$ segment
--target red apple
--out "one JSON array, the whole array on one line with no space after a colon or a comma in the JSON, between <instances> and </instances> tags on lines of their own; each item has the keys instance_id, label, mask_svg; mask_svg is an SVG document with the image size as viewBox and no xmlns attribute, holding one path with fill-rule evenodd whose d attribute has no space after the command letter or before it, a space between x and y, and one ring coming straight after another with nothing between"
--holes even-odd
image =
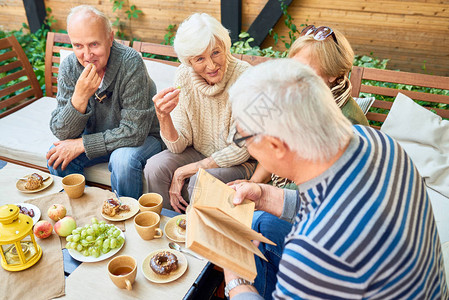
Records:
<instances>
[{"instance_id":1,"label":"red apple","mask_svg":"<svg viewBox=\"0 0 449 300\"><path fill-rule=\"evenodd\" d=\"M50 206L47 212L49 218L56 222L66 216L66 209L63 205L59 204L52 204L54 205Z\"/></svg>"},{"instance_id":2,"label":"red apple","mask_svg":"<svg viewBox=\"0 0 449 300\"><path fill-rule=\"evenodd\" d=\"M53 228L52 224L50 222L43 220L41 220L34 225L33 232L36 237L43 239L48 237L52 234Z\"/></svg>"},{"instance_id":3,"label":"red apple","mask_svg":"<svg viewBox=\"0 0 449 300\"><path fill-rule=\"evenodd\" d=\"M55 223L54 228L55 232L60 236L65 237L71 234L74 229L76 228L76 224L75 220L71 217L69 216L65 216L65 217Z\"/></svg>"}]
</instances>

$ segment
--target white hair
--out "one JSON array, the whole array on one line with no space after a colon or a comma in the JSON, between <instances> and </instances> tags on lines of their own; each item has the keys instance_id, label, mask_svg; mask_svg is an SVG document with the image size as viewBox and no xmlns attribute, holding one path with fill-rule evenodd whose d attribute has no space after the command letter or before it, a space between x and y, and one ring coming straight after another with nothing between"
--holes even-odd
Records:
<instances>
[{"instance_id":1,"label":"white hair","mask_svg":"<svg viewBox=\"0 0 449 300\"><path fill-rule=\"evenodd\" d=\"M327 161L346 145L353 133L350 121L344 116L338 107L329 89L321 78L309 67L291 59L278 59L263 63L249 69L243 74L239 78L229 91L229 96L232 103L233 114L239 127L247 134L258 134L276 137L286 143L300 158L312 161ZM258 142L257 138L253 141Z\"/></svg>"},{"instance_id":2,"label":"white hair","mask_svg":"<svg viewBox=\"0 0 449 300\"><path fill-rule=\"evenodd\" d=\"M177 31L174 42L174 49L177 54L180 61L186 65L191 66L189 59L201 54L210 47L214 47L216 39L223 44L226 55L230 51L231 41L228 30L216 19L205 13L195 13L181 23Z\"/></svg>"},{"instance_id":3,"label":"white hair","mask_svg":"<svg viewBox=\"0 0 449 300\"><path fill-rule=\"evenodd\" d=\"M89 5L78 5L80 6L73 7L67 17L67 28L69 25L70 21L73 16L78 14L82 12L86 15L91 14L95 15L102 20L105 27L105 32L109 35L112 31L112 27L111 23L109 19L105 14L94 7Z\"/></svg>"}]
</instances>

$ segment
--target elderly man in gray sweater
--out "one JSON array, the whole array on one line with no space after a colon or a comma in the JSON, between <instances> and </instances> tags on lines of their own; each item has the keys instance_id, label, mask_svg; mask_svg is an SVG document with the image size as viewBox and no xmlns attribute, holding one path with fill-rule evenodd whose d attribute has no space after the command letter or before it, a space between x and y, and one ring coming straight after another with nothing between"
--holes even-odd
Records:
<instances>
[{"instance_id":1,"label":"elderly man in gray sweater","mask_svg":"<svg viewBox=\"0 0 449 300\"><path fill-rule=\"evenodd\" d=\"M62 62L58 79L57 107L52 114L50 125L52 132L60 141L54 143L47 154L48 168L53 175L64 176L73 173L83 173L85 168L99 163L108 162L111 173L111 188L117 190L120 195L139 198L142 193L142 170L148 158L161 151L162 145L159 133L159 125L151 99L156 93L155 83L148 76L142 59L137 52L114 41L113 34L110 23L105 15L91 6L82 5L72 9L67 19L67 29L75 52Z\"/></svg>"}]
</instances>

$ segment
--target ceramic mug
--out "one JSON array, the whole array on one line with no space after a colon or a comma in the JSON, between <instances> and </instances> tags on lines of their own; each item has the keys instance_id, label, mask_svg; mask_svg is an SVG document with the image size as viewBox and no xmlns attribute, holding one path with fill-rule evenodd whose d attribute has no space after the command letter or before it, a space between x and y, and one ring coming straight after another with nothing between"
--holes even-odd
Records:
<instances>
[{"instance_id":1,"label":"ceramic mug","mask_svg":"<svg viewBox=\"0 0 449 300\"><path fill-rule=\"evenodd\" d=\"M69 198L75 199L80 197L83 195L85 187L85 177L81 174L72 174L65 176L62 180L62 185Z\"/></svg>"},{"instance_id":2,"label":"ceramic mug","mask_svg":"<svg viewBox=\"0 0 449 300\"><path fill-rule=\"evenodd\" d=\"M134 219L134 223L136 230L143 240L150 240L154 238L160 238L164 235L162 231L159 227L160 223L160 216L156 212L150 211L146 211L138 213Z\"/></svg>"},{"instance_id":3,"label":"ceramic mug","mask_svg":"<svg viewBox=\"0 0 449 300\"><path fill-rule=\"evenodd\" d=\"M138 200L139 206L141 212L146 211L151 211L155 212L160 215L163 205L163 198L160 194L156 193L146 193L141 196Z\"/></svg>"},{"instance_id":4,"label":"ceramic mug","mask_svg":"<svg viewBox=\"0 0 449 300\"><path fill-rule=\"evenodd\" d=\"M118 287L122 289L132 290L132 285L135 280L137 272L137 263L135 258L131 256L126 255L122 255L114 258L109 262L107 267L108 269L109 276L113 283Z\"/></svg>"}]
</instances>

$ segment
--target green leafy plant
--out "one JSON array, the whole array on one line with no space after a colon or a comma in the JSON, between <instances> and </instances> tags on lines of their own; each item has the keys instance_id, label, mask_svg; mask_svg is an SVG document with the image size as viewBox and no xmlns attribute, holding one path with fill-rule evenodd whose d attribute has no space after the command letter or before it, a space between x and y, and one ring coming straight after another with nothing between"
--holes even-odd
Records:
<instances>
[{"instance_id":1,"label":"green leafy plant","mask_svg":"<svg viewBox=\"0 0 449 300\"><path fill-rule=\"evenodd\" d=\"M173 45L176 33L176 29L177 25L175 24L169 24L166 30L167 30L167 32L164 36L164 40L163 44L166 45Z\"/></svg>"},{"instance_id":2,"label":"green leafy plant","mask_svg":"<svg viewBox=\"0 0 449 300\"><path fill-rule=\"evenodd\" d=\"M287 56L288 52L286 51L283 52L274 50L270 47L262 49L258 46L251 47L250 43L254 40L247 32L243 32L239 34L239 41L234 42L230 49L231 53L240 54L252 55L270 57L274 57L278 58Z\"/></svg>"},{"instance_id":3,"label":"green leafy plant","mask_svg":"<svg viewBox=\"0 0 449 300\"><path fill-rule=\"evenodd\" d=\"M132 38L132 28L131 23L132 19L138 19L139 15L143 14L142 10L138 9L135 4L129 6L129 0L110 0L113 4L112 11L118 14L117 15L115 20L112 24L112 26L118 28L115 34L117 38L125 40ZM126 16L127 21L123 22L120 18L120 12L123 11L124 7L130 7L124 12ZM128 36L124 33L126 28L130 30L130 36Z\"/></svg>"}]
</instances>

